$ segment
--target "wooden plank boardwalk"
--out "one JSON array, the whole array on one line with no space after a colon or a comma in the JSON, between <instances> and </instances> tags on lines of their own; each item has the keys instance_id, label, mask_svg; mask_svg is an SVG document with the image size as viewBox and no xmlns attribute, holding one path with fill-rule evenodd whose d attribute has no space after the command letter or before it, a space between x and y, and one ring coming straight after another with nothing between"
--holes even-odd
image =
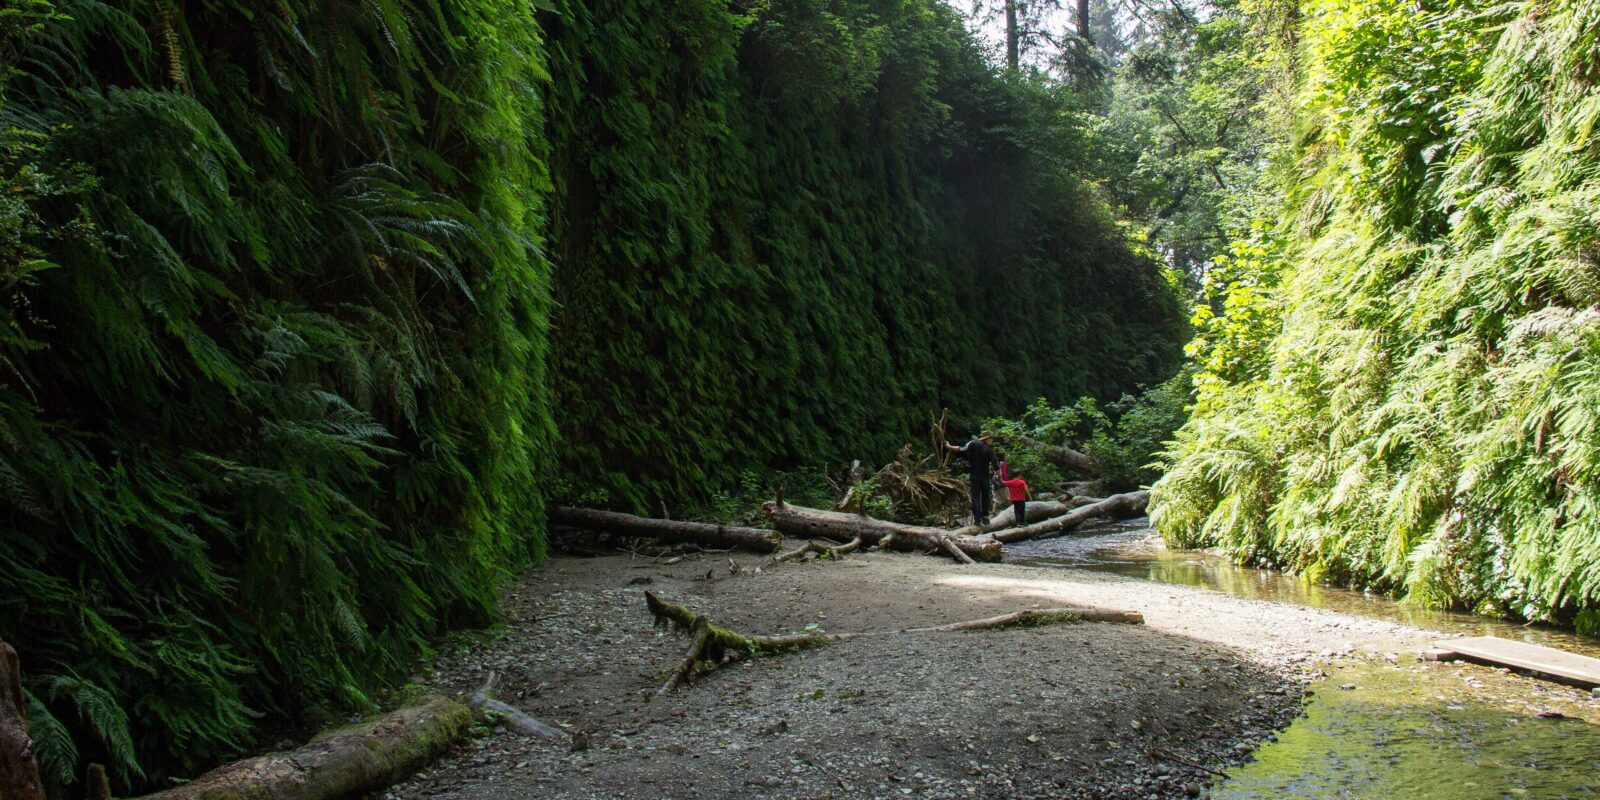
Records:
<instances>
[{"instance_id":1,"label":"wooden plank boardwalk","mask_svg":"<svg viewBox=\"0 0 1600 800\"><path fill-rule=\"evenodd\" d=\"M1556 649L1498 637L1478 637L1434 642L1435 650L1424 655L1431 660L1453 660L1457 658L1493 666L1503 666L1536 673L1566 683L1588 687L1600 685L1600 659L1585 656Z\"/></svg>"}]
</instances>

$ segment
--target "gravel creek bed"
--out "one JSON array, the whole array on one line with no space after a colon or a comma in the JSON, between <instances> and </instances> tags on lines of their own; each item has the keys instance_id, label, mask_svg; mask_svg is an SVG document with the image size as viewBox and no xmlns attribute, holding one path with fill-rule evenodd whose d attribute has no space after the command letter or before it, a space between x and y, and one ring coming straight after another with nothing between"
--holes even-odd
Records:
<instances>
[{"instance_id":1,"label":"gravel creek bed","mask_svg":"<svg viewBox=\"0 0 1600 800\"><path fill-rule=\"evenodd\" d=\"M839 560L766 566L761 556L700 554L675 561L622 556L556 558L506 591L504 628L445 649L421 682L450 695L470 694L489 669L499 674L498 697L587 740L587 748L495 730L468 740L425 771L384 793L385 798L900 798L1155 798L1203 796L1217 772L1250 759L1251 750L1299 715L1303 696L1333 657L1396 659L1426 633L1383 622L1077 570L993 564L963 566L928 556L869 553ZM651 698L688 646L684 637L655 630L643 603L646 588L744 633L891 631L1049 606L1086 605L1142 611L1146 626L1088 623L990 631L868 636L818 649L748 660L711 674L668 696Z\"/></svg>"}]
</instances>

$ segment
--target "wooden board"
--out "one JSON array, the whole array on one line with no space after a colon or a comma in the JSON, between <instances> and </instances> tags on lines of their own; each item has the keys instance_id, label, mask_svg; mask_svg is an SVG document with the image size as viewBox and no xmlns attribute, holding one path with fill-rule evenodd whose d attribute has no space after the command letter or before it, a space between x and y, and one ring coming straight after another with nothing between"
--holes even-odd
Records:
<instances>
[{"instance_id":1,"label":"wooden board","mask_svg":"<svg viewBox=\"0 0 1600 800\"><path fill-rule=\"evenodd\" d=\"M1584 686L1600 685L1600 659L1518 641L1493 637L1479 637L1435 642L1434 647L1473 662L1534 672L1568 683Z\"/></svg>"}]
</instances>

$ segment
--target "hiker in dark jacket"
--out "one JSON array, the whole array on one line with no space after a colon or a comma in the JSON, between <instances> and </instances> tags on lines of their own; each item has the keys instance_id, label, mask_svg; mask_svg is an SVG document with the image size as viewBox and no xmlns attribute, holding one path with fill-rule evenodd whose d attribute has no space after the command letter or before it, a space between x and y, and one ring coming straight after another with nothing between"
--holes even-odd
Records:
<instances>
[{"instance_id":1,"label":"hiker in dark jacket","mask_svg":"<svg viewBox=\"0 0 1600 800\"><path fill-rule=\"evenodd\" d=\"M993 495L993 486L991 476L997 465L995 454L991 446L992 434L985 430L977 437L959 447L947 442L945 448L964 457L969 468L969 485L971 496L974 525L988 525Z\"/></svg>"}]
</instances>

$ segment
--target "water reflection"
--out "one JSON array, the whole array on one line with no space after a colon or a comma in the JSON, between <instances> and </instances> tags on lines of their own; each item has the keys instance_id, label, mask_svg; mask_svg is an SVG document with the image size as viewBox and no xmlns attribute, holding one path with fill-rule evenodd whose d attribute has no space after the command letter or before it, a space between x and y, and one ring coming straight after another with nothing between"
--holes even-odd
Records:
<instances>
[{"instance_id":1,"label":"water reflection","mask_svg":"<svg viewBox=\"0 0 1600 800\"><path fill-rule=\"evenodd\" d=\"M1387 798L1567 798L1600 796L1600 708L1574 690L1470 665L1346 663L1318 685L1304 716L1255 754L1258 760L1231 771L1232 778L1212 788L1211 796L1220 800ZM1058 565L1214 590L1245 598L1307 606L1382 619L1455 635L1500 636L1600 657L1600 640L1546 627L1521 625L1465 614L1431 611L1366 594L1309 584L1291 575L1240 567L1212 553L1168 550L1143 519L1102 526L1075 536L1009 545L1007 560L1040 565Z\"/></svg>"},{"instance_id":2,"label":"water reflection","mask_svg":"<svg viewBox=\"0 0 1600 800\"><path fill-rule=\"evenodd\" d=\"M1006 560L1043 566L1056 565L1214 590L1245 598L1288 603L1366 616L1461 636L1496 636L1550 646L1600 657L1600 639L1545 626L1519 624L1469 614L1436 611L1396 602L1384 597L1309 583L1289 574L1238 566L1220 555L1201 551L1168 550L1145 518L1086 528L1078 535L1008 545Z\"/></svg>"},{"instance_id":3,"label":"water reflection","mask_svg":"<svg viewBox=\"0 0 1600 800\"><path fill-rule=\"evenodd\" d=\"M1231 771L1232 778L1213 788L1211 796L1217 800L1372 798L1568 798L1600 796L1600 737L1589 722L1563 716L1542 717L1516 707L1530 687L1460 679L1471 667L1400 667L1363 664L1341 668L1320 686L1304 717L1256 754L1258 760ZM1569 713L1582 713L1568 703L1560 705Z\"/></svg>"}]
</instances>

